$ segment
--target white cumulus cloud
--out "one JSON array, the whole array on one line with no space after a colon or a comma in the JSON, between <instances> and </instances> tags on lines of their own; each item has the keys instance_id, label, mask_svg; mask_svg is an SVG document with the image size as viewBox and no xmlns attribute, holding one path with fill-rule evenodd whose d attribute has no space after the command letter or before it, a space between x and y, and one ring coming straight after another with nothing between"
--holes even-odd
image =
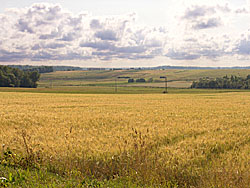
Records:
<instances>
[{"instance_id":1,"label":"white cumulus cloud","mask_svg":"<svg viewBox=\"0 0 250 188\"><path fill-rule=\"evenodd\" d=\"M163 57L167 60L191 61L195 60L204 59L216 61L225 56L230 57L240 56L241 57L246 57L250 56L250 38L246 31L242 31L243 35L238 32L237 19L241 19L250 20L249 7L245 6L234 8L226 0L215 1L211 0L210 4L199 1L192 1L183 4L174 16L174 10L169 22L157 27L151 27L143 25L138 25L136 13L132 13L124 15L106 16L93 16L87 13L82 13L74 14L66 10L58 4L50 4L44 3L34 4L29 7L8 9L0 15L0 62L39 61L60 61L77 60L81 61L90 60L97 61L120 60L143 60Z\"/></svg>"}]
</instances>

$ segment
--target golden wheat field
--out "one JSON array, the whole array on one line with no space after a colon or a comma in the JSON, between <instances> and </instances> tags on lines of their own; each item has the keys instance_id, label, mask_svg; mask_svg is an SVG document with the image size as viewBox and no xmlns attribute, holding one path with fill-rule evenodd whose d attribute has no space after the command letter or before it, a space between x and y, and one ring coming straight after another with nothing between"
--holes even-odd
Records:
<instances>
[{"instance_id":1,"label":"golden wheat field","mask_svg":"<svg viewBox=\"0 0 250 188\"><path fill-rule=\"evenodd\" d=\"M0 93L0 143L4 149L8 147L18 153L27 153L27 146L33 152L43 156L43 163L53 163L69 170L76 169L83 174L91 173L97 178L112 176L132 176L139 181L146 183L156 183L171 182L179 187L246 187L250 186L250 92L210 94L167 94L125 95L65 94L52 94L18 93Z\"/></svg>"}]
</instances>

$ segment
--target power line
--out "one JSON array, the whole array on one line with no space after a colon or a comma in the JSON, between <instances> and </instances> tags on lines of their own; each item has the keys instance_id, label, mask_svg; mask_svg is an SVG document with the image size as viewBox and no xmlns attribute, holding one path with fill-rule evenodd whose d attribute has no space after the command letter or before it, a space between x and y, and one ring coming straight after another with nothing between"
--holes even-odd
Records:
<instances>
[{"instance_id":1,"label":"power line","mask_svg":"<svg viewBox=\"0 0 250 188\"><path fill-rule=\"evenodd\" d=\"M167 86L167 77L166 76L162 76L159 78L165 79L165 89L163 93L168 93Z\"/></svg>"}]
</instances>

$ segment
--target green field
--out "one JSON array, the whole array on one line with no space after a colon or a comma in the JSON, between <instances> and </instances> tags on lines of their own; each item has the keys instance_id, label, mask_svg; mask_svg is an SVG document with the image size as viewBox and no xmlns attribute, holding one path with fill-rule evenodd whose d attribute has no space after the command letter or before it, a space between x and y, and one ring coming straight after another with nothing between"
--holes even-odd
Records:
<instances>
[{"instance_id":1,"label":"green field","mask_svg":"<svg viewBox=\"0 0 250 188\"><path fill-rule=\"evenodd\" d=\"M189 88L193 81L199 80L199 78L208 77L213 78L233 75L245 77L250 74L250 70L232 70L227 70L123 70L107 71L73 71L57 72L42 74L39 84L39 87L73 87L95 87L115 87L115 80L118 86L121 90L127 87L158 88L162 88L165 86L164 79L160 79L161 76L167 76L168 80L168 86L172 88ZM135 83L131 84L127 83L127 79L118 79L118 77L130 77L134 79L143 78L147 80L151 78L154 80L152 83Z\"/></svg>"},{"instance_id":2,"label":"green field","mask_svg":"<svg viewBox=\"0 0 250 188\"><path fill-rule=\"evenodd\" d=\"M107 71L60 71L51 73L41 74L41 78L38 84L38 89L16 88L0 88L0 91L15 92L15 91L22 92L51 93L59 93L92 94L112 94L116 93L121 94L139 94L162 93L165 86L164 79L160 79L160 76L167 76L168 80L168 93L214 93L243 91L241 90L211 90L189 89L193 81L199 80L199 78L208 77L212 78L234 75L245 77L250 74L250 70L119 70L111 71L105 70ZM147 81L148 79L152 78L154 82L138 83L128 83L127 79L120 79L117 77L130 77L134 79L143 78Z\"/></svg>"}]
</instances>

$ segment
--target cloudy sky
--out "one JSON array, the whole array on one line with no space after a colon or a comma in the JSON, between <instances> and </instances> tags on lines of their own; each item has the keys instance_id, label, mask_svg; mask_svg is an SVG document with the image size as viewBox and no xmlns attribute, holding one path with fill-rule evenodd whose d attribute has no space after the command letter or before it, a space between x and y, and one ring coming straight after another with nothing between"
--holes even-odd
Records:
<instances>
[{"instance_id":1,"label":"cloudy sky","mask_svg":"<svg viewBox=\"0 0 250 188\"><path fill-rule=\"evenodd\" d=\"M244 0L125 0L24 0L0 0L0 64L60 65L67 65L87 67L124 67L170 65L193 66L250 66L250 0Z\"/></svg>"}]
</instances>

